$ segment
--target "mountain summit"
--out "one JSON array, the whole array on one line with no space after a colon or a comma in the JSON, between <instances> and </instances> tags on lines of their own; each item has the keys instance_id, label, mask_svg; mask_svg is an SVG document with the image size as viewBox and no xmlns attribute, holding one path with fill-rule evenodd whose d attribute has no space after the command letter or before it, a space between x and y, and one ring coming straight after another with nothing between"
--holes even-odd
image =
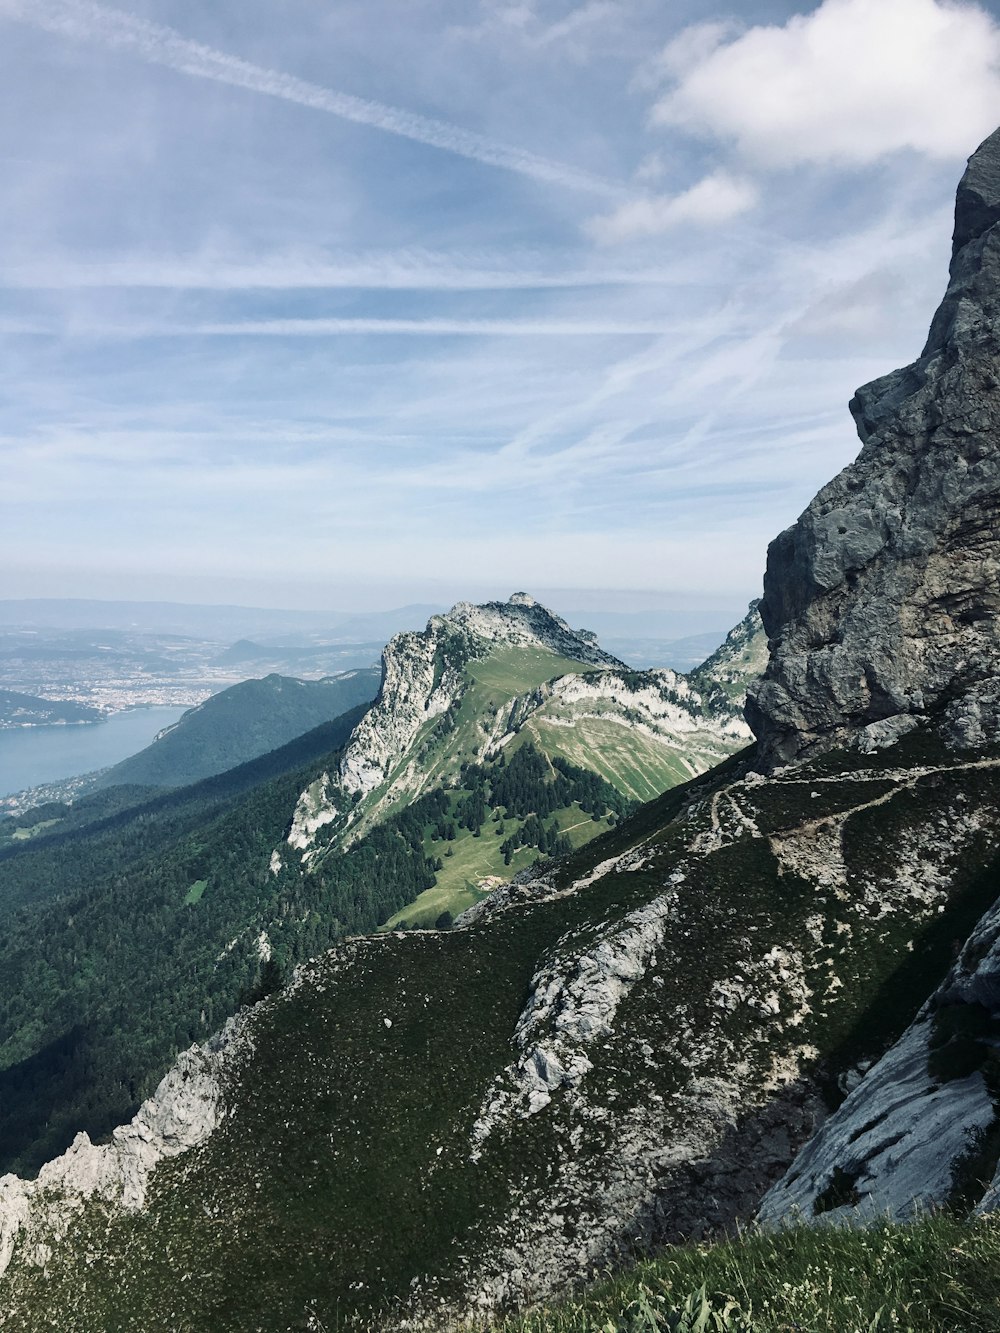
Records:
<instances>
[{"instance_id":1,"label":"mountain summit","mask_svg":"<svg viewBox=\"0 0 1000 1333\"><path fill-rule=\"evenodd\" d=\"M858 459L820 491L798 521L770 545L760 613L772 644L770 667L750 695L747 712L765 764L774 766L851 741L870 751L931 722L957 747L977 745L1000 728L1000 409L997 394L1000 375L1000 137L998 130L973 155L958 190L950 281L921 356L913 364L860 388L850 406L863 446Z\"/></svg>"},{"instance_id":2,"label":"mountain summit","mask_svg":"<svg viewBox=\"0 0 1000 1333\"><path fill-rule=\"evenodd\" d=\"M528 741L548 757L583 765L597 772L630 799L645 799L711 766L746 743L751 737L740 712L748 678L763 665L759 658L762 637L756 606L705 666L688 677L667 669L637 672L600 648L594 633L576 629L525 592L515 592L507 602L457 603L447 614L431 616L424 631L395 634L383 651L381 687L376 701L352 733L335 771L304 793L287 839L294 853L312 865L338 839L353 840L387 812L441 784L463 785L463 770L512 755Z\"/></svg>"}]
</instances>

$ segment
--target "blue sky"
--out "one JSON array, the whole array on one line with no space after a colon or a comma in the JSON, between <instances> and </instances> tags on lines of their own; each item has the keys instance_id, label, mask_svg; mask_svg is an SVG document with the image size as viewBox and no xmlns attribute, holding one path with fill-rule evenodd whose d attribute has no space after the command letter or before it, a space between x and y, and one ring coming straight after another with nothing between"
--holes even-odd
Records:
<instances>
[{"instance_id":1,"label":"blue sky","mask_svg":"<svg viewBox=\"0 0 1000 1333\"><path fill-rule=\"evenodd\" d=\"M708 628L758 591L767 543L858 450L846 405L855 387L917 355L946 276L954 188L968 154L1000 121L1000 15L996 7L931 0L826 0L817 9L776 2L718 6L658 0L281 0L146 0L121 9L80 0L0 0L0 402L2 595L155 598L347 609L538 590L563 606L704 606Z\"/></svg>"}]
</instances>

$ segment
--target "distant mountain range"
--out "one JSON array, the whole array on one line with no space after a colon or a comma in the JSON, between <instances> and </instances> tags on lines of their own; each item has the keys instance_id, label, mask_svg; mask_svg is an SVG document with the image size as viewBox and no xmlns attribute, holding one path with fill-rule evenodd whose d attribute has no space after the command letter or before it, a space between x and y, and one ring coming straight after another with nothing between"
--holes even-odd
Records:
<instances>
[{"instance_id":1,"label":"distant mountain range","mask_svg":"<svg viewBox=\"0 0 1000 1333\"><path fill-rule=\"evenodd\" d=\"M440 607L429 605L413 605L367 615L318 611L296 611L223 605L203 605L182 603L43 598L39 599L0 600L0 626L72 630L103 630L184 635L204 640L224 641L264 634L279 635L333 630L338 626L348 626L348 638L372 639L421 624Z\"/></svg>"}]
</instances>

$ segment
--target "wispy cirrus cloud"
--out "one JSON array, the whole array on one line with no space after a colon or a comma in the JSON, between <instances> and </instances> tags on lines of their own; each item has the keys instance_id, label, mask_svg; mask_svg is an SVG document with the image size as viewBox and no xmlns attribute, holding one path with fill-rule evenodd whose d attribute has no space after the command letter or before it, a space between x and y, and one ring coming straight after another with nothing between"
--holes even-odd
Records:
<instances>
[{"instance_id":1,"label":"wispy cirrus cloud","mask_svg":"<svg viewBox=\"0 0 1000 1333\"><path fill-rule=\"evenodd\" d=\"M91 318L68 324L20 318L11 320L0 318L0 333L41 336L63 334L80 337L135 340L146 338L318 338L372 336L555 338L643 336L680 333L684 325L672 320L570 319L488 319L433 317L421 318L317 317L188 322L181 320L150 322L136 319L118 323Z\"/></svg>"},{"instance_id":2,"label":"wispy cirrus cloud","mask_svg":"<svg viewBox=\"0 0 1000 1333\"><path fill-rule=\"evenodd\" d=\"M839 109L859 143L867 131L857 104L876 106L877 81L843 86L841 63L853 57L871 73L872 14L900 13L896 0L802 0L800 7L753 0L706 28L693 0L472 0L339 0L333 7L306 0L221 0L209 7L159 0L0 0L0 153L7 183L0 202L0 384L4 477L0 561L8 581L43 564L63 572L51 591L93 596L95 569L114 590L203 598L206 578L253 578L238 600L267 601L266 586L315 587L324 602L365 579L449 582L434 600L474 595L474 586L602 586L755 591L767 542L858 447L846 404L857 384L913 357L945 277L956 164L925 151L889 152L867 163L829 155ZM926 100L938 72L925 58L930 15L942 15L941 68L951 89L954 51L965 51L970 84L988 90L996 0L974 5L906 0ZM170 15L184 33L108 7L117 3L148 16ZM440 122L411 117L403 108L442 108ZM455 15L481 23L450 37ZM344 118L380 133L341 133ZM489 126L494 137L467 136L461 126Z\"/></svg>"},{"instance_id":3,"label":"wispy cirrus cloud","mask_svg":"<svg viewBox=\"0 0 1000 1333\"><path fill-rule=\"evenodd\" d=\"M564 188L616 198L627 193L625 187L572 166L496 140L463 127L401 108L318 85L278 70L265 68L190 39L174 29L89 0L0 0L0 14L70 39L96 43L133 52L142 59L193 77L211 80L289 102L424 144L484 164Z\"/></svg>"}]
</instances>

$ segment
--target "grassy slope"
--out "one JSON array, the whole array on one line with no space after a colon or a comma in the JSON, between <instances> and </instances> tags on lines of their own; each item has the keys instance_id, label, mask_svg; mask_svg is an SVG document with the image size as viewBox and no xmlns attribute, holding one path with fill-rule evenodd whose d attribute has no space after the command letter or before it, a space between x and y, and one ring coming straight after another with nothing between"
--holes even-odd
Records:
<instances>
[{"instance_id":1,"label":"grassy slope","mask_svg":"<svg viewBox=\"0 0 1000 1333\"><path fill-rule=\"evenodd\" d=\"M970 1224L943 1213L907 1226L861 1230L797 1227L773 1236L751 1232L729 1243L677 1247L619 1276L599 1283L576 1298L494 1326L494 1333L655 1333L704 1287L707 1307L720 1314L732 1302L746 1318L743 1324L733 1312L730 1325L716 1326L720 1333L785 1333L802 1329L812 1333L872 1333L895 1328L920 1333L994 1333L1000 1325L1000 1222L991 1218ZM691 1304L705 1308L697 1296Z\"/></svg>"},{"instance_id":2,"label":"grassy slope","mask_svg":"<svg viewBox=\"0 0 1000 1333\"><path fill-rule=\"evenodd\" d=\"M667 794L562 864L556 883L565 883L641 838L652 839L653 856L640 871L607 873L570 897L533 903L474 930L369 938L309 964L303 984L257 1010L255 1057L238 1076L227 1120L203 1149L159 1168L149 1211L107 1221L95 1210L43 1272L20 1266L16 1296L8 1279L0 1325L33 1333L58 1311L66 1329L223 1332L337 1327L356 1312L364 1328L408 1297L417 1278L423 1291L459 1297L464 1257L487 1255L515 1198L532 1211L544 1209L557 1180L552 1170L575 1124L596 1171L617 1140L600 1123L575 1122L569 1099L491 1139L478 1164L469 1159L469 1132L491 1078L510 1060L510 1038L539 957L574 940L599 938L605 926L662 891L692 829L674 819L687 795L712 792L734 768L730 763L718 774ZM690 1078L673 1042L680 1013L689 1015L699 1036L698 1078L725 1073L728 1049L738 1049L745 1069L762 1077L771 1060L804 1040L813 1043L834 1072L893 1040L950 962L952 946L997 894L998 876L989 839L968 846L945 910L916 921L903 907L873 918L863 905L787 874L781 876L766 839L743 839L691 864L652 981L631 992L609 1037L593 1048L587 1095L615 1106L616 1124L636 1107L662 1106L664 1143L671 1141L671 1103ZM726 1013L709 1001L709 985L777 946L799 946L819 913L832 965L816 964L813 1010L801 1027L784 1033L776 1015L745 1006ZM1000 792L992 769L929 776L883 805L850 817L850 846L858 878L879 877L908 830L934 817L956 793L997 817ZM847 781L857 758L843 757L844 778L811 795L812 779L837 775L837 759L757 796L756 815L765 831L852 808L887 786ZM665 1054L651 1069L634 1055L642 1041ZM819 1283L824 1270L813 1260L787 1270ZM852 922L852 949L837 953L840 920ZM698 1269L688 1269L677 1290L696 1285ZM945 1329L948 1324L912 1322L911 1328ZM695 826L709 827L706 801ZM878 1253L866 1259L879 1282ZM923 757L910 745L909 763Z\"/></svg>"},{"instance_id":3,"label":"grassy slope","mask_svg":"<svg viewBox=\"0 0 1000 1333\"><path fill-rule=\"evenodd\" d=\"M507 1039L519 1012L536 957L565 927L567 913L549 904L505 920L502 930L381 936L348 949L346 968L318 997L310 986L266 1004L254 1062L234 1092L232 1114L204 1150L161 1167L150 1211L112 1222L103 1274L86 1263L85 1253L107 1225L99 1213L74 1236L75 1261L91 1269L87 1281L73 1263L42 1278L27 1272L26 1304L0 1311L0 1327L43 1328L44 1309L57 1309L80 1330L224 1330L305 1328L304 1311L311 1302L326 1322L337 1308L384 1308L407 1291L412 1274L447 1266L459 1237L505 1207L514 1157L469 1170L466 1138L484 1086L506 1059ZM595 904L570 900L568 916L589 915ZM215 1209L237 1218L233 1231L212 1221ZM112 1290L111 1273L124 1267L131 1273ZM318 978L328 974L332 959L314 964ZM170 1187L184 1177L183 1193Z\"/></svg>"},{"instance_id":4,"label":"grassy slope","mask_svg":"<svg viewBox=\"0 0 1000 1333\"><path fill-rule=\"evenodd\" d=\"M497 885L483 882L506 880L538 859L538 851L524 846L516 850L508 866L499 849L503 839L496 830L509 834L521 821L506 819L497 824L488 819L479 838L463 828L451 844L428 838L425 845L428 856L442 855L443 867L437 874L436 884L390 918L384 927L389 930L403 923L413 926L432 926L442 912L447 910L455 916L485 897L487 892ZM557 811L554 816L561 831L567 834L575 850L607 830L607 821L594 819L575 804ZM443 854L450 848L452 855Z\"/></svg>"},{"instance_id":5,"label":"grassy slope","mask_svg":"<svg viewBox=\"0 0 1000 1333\"><path fill-rule=\"evenodd\" d=\"M662 744L629 727L623 718L581 717L574 719L572 728L554 719L544 709L525 722L523 732L549 757L561 756L576 764L592 768L630 799L643 802L653 799L665 790L694 776L693 768L682 761L677 754ZM716 761L720 755L717 750L708 763Z\"/></svg>"}]
</instances>

